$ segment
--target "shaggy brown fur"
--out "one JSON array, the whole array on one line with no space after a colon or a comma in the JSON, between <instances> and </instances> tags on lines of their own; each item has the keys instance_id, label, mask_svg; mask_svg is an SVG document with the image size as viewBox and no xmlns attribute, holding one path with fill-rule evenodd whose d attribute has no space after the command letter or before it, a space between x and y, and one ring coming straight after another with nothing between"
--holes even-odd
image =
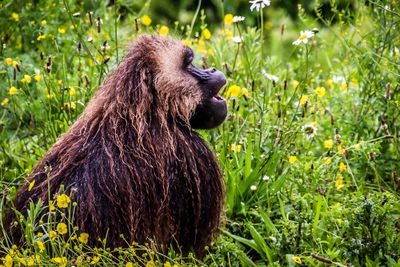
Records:
<instances>
[{"instance_id":1,"label":"shaggy brown fur","mask_svg":"<svg viewBox=\"0 0 400 267\"><path fill-rule=\"evenodd\" d=\"M107 246L114 247L127 245L120 235L130 242L152 242L159 249L163 250L171 245L178 247L184 254L192 250L201 255L220 224L224 196L223 179L214 154L197 133L191 130L189 120L195 108L202 100L199 83L193 76L182 70L182 60L185 47L178 41L152 36L141 36L130 48L124 59L98 90L81 116L48 152L36 167L26 183L21 187L13 204L15 208L25 214L30 201L42 200L48 206L48 182L51 197L57 194L61 185L65 185L65 192L77 203L75 220L80 232L90 233L89 245L98 245L98 238L107 237ZM19 228L11 226L16 217L11 211L4 220L16 244L23 240ZM28 184L35 179L35 185L32 190L28 192ZM50 168L49 178L46 174L47 164Z\"/></svg>"}]
</instances>

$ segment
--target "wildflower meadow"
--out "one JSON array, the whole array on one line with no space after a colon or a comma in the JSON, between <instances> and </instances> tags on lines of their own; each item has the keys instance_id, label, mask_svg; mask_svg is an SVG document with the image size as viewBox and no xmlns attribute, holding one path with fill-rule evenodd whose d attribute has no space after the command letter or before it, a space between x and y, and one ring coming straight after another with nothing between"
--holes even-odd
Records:
<instances>
[{"instance_id":1,"label":"wildflower meadow","mask_svg":"<svg viewBox=\"0 0 400 267\"><path fill-rule=\"evenodd\" d=\"M72 222L76 205L61 187L59 195L49 195L50 205L46 207L40 202L30 204L28 216L20 216L14 223L23 229L25 244L17 245L10 241L0 220L0 267L23 266L161 266L165 267L192 266L400 266L400 6L398 0L307 0L291 1L263 0L165 1L157 0L121 1L30 0L24 1L4 0L0 5L0 219L10 206L18 188L47 151L78 117L97 88L121 60L128 45L143 33L172 37L193 48L195 55L195 64L204 68L215 67L225 73L228 81L221 93L228 101L229 116L222 126L212 131L198 131L215 152L224 175L226 196L223 225L210 246L204 247L206 257L185 256L172 248L165 254L156 251L148 244L128 244L122 248L88 247L88 234L79 232ZM33 180L27 190L36 186Z\"/></svg>"}]
</instances>

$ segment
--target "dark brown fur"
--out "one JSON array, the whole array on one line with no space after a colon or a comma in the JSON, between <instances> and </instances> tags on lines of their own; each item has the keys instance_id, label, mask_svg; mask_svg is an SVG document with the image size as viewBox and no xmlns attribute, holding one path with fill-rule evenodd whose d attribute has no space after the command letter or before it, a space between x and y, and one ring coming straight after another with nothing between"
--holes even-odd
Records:
<instances>
[{"instance_id":1,"label":"dark brown fur","mask_svg":"<svg viewBox=\"0 0 400 267\"><path fill-rule=\"evenodd\" d=\"M184 253L194 250L198 255L204 254L204 246L209 244L220 223L224 196L223 179L214 154L200 136L189 127L189 118L202 99L196 79L181 70L182 54L185 46L176 41L153 36L142 36L130 48L124 59L98 90L81 116L48 152L36 167L26 183L21 187L13 204L16 209L25 213L30 201L37 202L40 198L48 206L48 180L51 198L57 194L61 185L65 185L65 192L77 203L75 220L80 232L90 233L90 245L99 245L98 238L107 237L107 245L111 247L127 246L121 235L129 242L152 243L158 249L163 250L171 245L178 247ZM5 218L6 227L16 243L23 241L18 227L10 227L16 216L11 211ZM35 179L35 186L28 193L28 184ZM48 179L45 171L47 163L51 167Z\"/></svg>"}]
</instances>

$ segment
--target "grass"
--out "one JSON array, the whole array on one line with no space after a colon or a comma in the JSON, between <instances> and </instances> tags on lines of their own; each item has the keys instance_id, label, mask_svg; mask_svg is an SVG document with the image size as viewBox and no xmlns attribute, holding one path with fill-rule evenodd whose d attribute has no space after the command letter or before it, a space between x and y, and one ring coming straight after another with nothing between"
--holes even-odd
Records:
<instances>
[{"instance_id":1,"label":"grass","mask_svg":"<svg viewBox=\"0 0 400 267\"><path fill-rule=\"evenodd\" d=\"M340 266L400 266L400 206L399 202L400 180L400 146L399 142L400 118L400 34L398 30L400 19L400 7L392 0L356 2L355 9L337 9L334 1L330 5L331 17L326 17L316 3L314 17L299 7L297 20L292 20L278 7L267 7L259 13L246 11L246 21L234 23L207 24L207 12L199 10L189 26L175 23L157 25L154 21L146 27L142 16L147 14L149 3L137 12L122 13L120 4L95 8L65 0L61 2L45 1L20 3L10 1L0 4L1 26L5 31L1 34L0 65L0 216L15 194L18 186L47 150L79 115L95 90L123 56L126 45L142 33L173 35L194 48L197 53L197 64L204 67L213 66L224 71L229 81L223 93L229 101L229 119L218 129L201 133L216 152L226 179L226 223L204 259L196 259L192 256L184 257L172 250L166 255L162 255L143 245L134 244L125 249L88 248L83 237L75 235L76 230L66 217L67 234L57 230L60 221L42 222L36 217L44 207L39 203L31 206L29 216L20 220L27 236L27 244L18 248L6 239L0 239L0 251L5 253L0 266L74 265L163 266L301 266L335 265ZM315 35L305 44L293 45L300 31L314 29ZM73 214L74 203L68 203L69 214Z\"/></svg>"}]
</instances>

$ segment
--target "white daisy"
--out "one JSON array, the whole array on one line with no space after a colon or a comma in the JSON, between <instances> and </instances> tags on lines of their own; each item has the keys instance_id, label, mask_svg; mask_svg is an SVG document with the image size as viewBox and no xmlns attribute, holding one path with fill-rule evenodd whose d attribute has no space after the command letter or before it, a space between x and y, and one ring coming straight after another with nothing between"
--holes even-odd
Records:
<instances>
[{"instance_id":1,"label":"white daisy","mask_svg":"<svg viewBox=\"0 0 400 267\"><path fill-rule=\"evenodd\" d=\"M265 76L270 80L274 82L278 82L279 78L276 76L266 72L263 72L264 76Z\"/></svg>"},{"instance_id":2,"label":"white daisy","mask_svg":"<svg viewBox=\"0 0 400 267\"><path fill-rule=\"evenodd\" d=\"M303 133L307 139L312 139L316 134L318 129L314 123L310 123L301 127L301 129Z\"/></svg>"},{"instance_id":3,"label":"white daisy","mask_svg":"<svg viewBox=\"0 0 400 267\"><path fill-rule=\"evenodd\" d=\"M102 47L101 45L101 50L104 51L105 51L110 49L110 47L106 41L105 43L103 43Z\"/></svg>"},{"instance_id":4,"label":"white daisy","mask_svg":"<svg viewBox=\"0 0 400 267\"><path fill-rule=\"evenodd\" d=\"M252 0L248 2L252 4L250 8L251 11L253 11L254 7L259 13L260 8L262 9L266 6L270 6L270 0Z\"/></svg>"},{"instance_id":5,"label":"white daisy","mask_svg":"<svg viewBox=\"0 0 400 267\"><path fill-rule=\"evenodd\" d=\"M241 16L234 16L233 19L233 23L235 23L240 22L245 20L245 17Z\"/></svg>"},{"instance_id":6,"label":"white daisy","mask_svg":"<svg viewBox=\"0 0 400 267\"><path fill-rule=\"evenodd\" d=\"M299 38L291 44L296 45L300 45L298 44L303 43L307 44L308 43L308 39L312 38L314 36L314 32L310 31L311 30L307 30L305 31L301 31L300 34Z\"/></svg>"},{"instance_id":7,"label":"white daisy","mask_svg":"<svg viewBox=\"0 0 400 267\"><path fill-rule=\"evenodd\" d=\"M235 36L231 38L232 41L236 43L241 43L243 40L241 36Z\"/></svg>"},{"instance_id":8,"label":"white daisy","mask_svg":"<svg viewBox=\"0 0 400 267\"><path fill-rule=\"evenodd\" d=\"M345 77L341 76L334 75L332 78L332 81L335 83L341 83L346 82L346 81Z\"/></svg>"},{"instance_id":9,"label":"white daisy","mask_svg":"<svg viewBox=\"0 0 400 267\"><path fill-rule=\"evenodd\" d=\"M255 185L251 185L250 190L252 191L256 191L257 190L257 186Z\"/></svg>"}]
</instances>

